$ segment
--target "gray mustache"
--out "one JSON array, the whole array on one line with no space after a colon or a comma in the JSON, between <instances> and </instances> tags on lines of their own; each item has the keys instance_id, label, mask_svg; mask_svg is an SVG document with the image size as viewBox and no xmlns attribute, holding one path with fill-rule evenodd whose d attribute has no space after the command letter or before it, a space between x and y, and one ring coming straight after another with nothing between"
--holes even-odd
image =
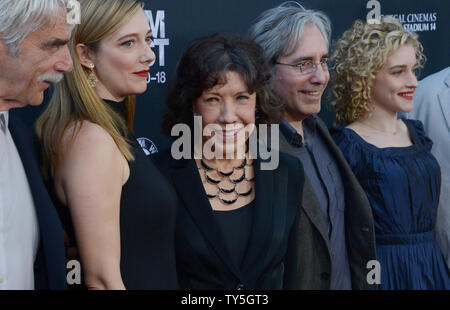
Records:
<instances>
[{"instance_id":1,"label":"gray mustache","mask_svg":"<svg viewBox=\"0 0 450 310\"><path fill-rule=\"evenodd\" d=\"M64 76L63 73L47 74L49 73L41 75L38 79L38 82L44 82L44 81L52 83L57 83L61 81Z\"/></svg>"}]
</instances>

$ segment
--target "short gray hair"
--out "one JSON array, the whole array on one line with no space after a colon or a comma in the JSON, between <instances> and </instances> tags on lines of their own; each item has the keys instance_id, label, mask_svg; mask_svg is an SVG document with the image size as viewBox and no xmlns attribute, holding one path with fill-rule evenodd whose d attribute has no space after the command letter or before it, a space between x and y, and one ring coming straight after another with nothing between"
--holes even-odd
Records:
<instances>
[{"instance_id":1,"label":"short gray hair","mask_svg":"<svg viewBox=\"0 0 450 310\"><path fill-rule=\"evenodd\" d=\"M256 20L249 30L250 36L263 48L265 57L270 64L274 64L280 57L287 56L293 53L296 49L303 33L305 25L309 23L317 27L323 36L329 48L331 37L331 23L329 19L323 12L306 9L296 1L287 1L277 7L264 11Z\"/></svg>"},{"instance_id":2,"label":"short gray hair","mask_svg":"<svg viewBox=\"0 0 450 310\"><path fill-rule=\"evenodd\" d=\"M43 26L50 21L52 17L56 16L59 8L62 7L66 7L67 0L0 0L0 34L3 41L7 48L7 53L12 56L19 56L19 47L23 40L29 35Z\"/></svg>"}]
</instances>

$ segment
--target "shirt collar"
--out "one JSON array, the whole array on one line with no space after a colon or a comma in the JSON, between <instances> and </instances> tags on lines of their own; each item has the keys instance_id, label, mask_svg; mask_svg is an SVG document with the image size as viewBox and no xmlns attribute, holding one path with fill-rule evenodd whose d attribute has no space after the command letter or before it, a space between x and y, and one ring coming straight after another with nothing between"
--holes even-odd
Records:
<instances>
[{"instance_id":1,"label":"shirt collar","mask_svg":"<svg viewBox=\"0 0 450 310\"><path fill-rule=\"evenodd\" d=\"M286 139L288 143L295 147L303 147L302 136L297 132L295 128L290 125L286 120L283 120L280 125L280 129L283 135Z\"/></svg>"},{"instance_id":2,"label":"shirt collar","mask_svg":"<svg viewBox=\"0 0 450 310\"><path fill-rule=\"evenodd\" d=\"M1 111L0 114L0 132L2 132L6 134L6 132L8 128L9 115L8 111Z\"/></svg>"},{"instance_id":3,"label":"shirt collar","mask_svg":"<svg viewBox=\"0 0 450 310\"><path fill-rule=\"evenodd\" d=\"M283 135L286 139L292 146L299 147L303 147L306 143L301 142L304 140L308 140L307 144L311 146L315 138L316 134L317 116L315 115L310 115L302 121L303 131L305 138L306 139L302 139L302 136L297 132L295 128L290 125L286 120L283 120L280 125L280 129Z\"/></svg>"},{"instance_id":4,"label":"shirt collar","mask_svg":"<svg viewBox=\"0 0 450 310\"><path fill-rule=\"evenodd\" d=\"M310 115L310 116L303 120L302 125L303 125L303 129L306 141L309 146L312 146L313 142L314 141L316 136L317 120L317 116L315 115Z\"/></svg>"}]
</instances>

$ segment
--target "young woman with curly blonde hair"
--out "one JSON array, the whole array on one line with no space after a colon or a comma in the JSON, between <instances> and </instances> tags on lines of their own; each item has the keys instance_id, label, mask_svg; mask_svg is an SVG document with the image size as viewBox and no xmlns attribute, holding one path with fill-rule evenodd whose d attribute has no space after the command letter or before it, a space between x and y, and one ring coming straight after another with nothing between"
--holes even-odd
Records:
<instances>
[{"instance_id":1,"label":"young woman with curly blonde hair","mask_svg":"<svg viewBox=\"0 0 450 310\"><path fill-rule=\"evenodd\" d=\"M434 229L436 221L436 212L439 200L441 178L439 165L431 153L432 142L425 134L422 124L418 121L398 118L398 112L409 112L413 107L413 96L418 84L415 71L423 65L424 60L423 49L416 34L405 30L397 20L387 17L378 24L369 24L358 21L337 41L332 60L335 64L332 74L332 91L334 95L333 106L337 113L337 123L346 125L332 129L333 137L340 148L369 198L374 216L378 259L381 265L381 289L450 289L449 271L443 260L443 256L436 242Z\"/></svg>"}]
</instances>

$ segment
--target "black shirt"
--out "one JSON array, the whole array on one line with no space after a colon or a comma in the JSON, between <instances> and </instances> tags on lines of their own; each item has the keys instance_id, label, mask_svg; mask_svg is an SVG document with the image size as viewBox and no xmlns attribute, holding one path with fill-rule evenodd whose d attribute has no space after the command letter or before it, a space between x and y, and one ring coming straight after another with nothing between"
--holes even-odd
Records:
<instances>
[{"instance_id":1,"label":"black shirt","mask_svg":"<svg viewBox=\"0 0 450 310\"><path fill-rule=\"evenodd\" d=\"M254 205L254 199L252 202L235 210L225 211L214 210L214 216L216 220L230 254L235 264L239 269L243 260L250 236L252 224Z\"/></svg>"}]
</instances>

